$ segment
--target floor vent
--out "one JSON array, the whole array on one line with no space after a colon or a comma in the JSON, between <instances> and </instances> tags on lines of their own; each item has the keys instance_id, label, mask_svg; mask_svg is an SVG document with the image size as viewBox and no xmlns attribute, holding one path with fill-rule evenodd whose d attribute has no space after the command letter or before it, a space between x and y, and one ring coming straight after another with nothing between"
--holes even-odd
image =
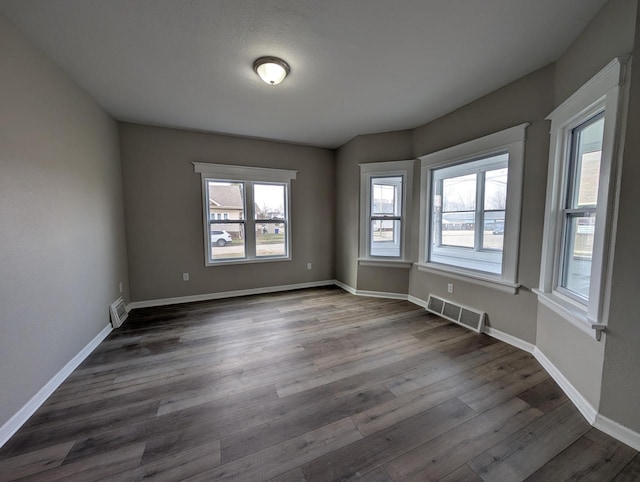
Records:
<instances>
[{"instance_id":1,"label":"floor vent","mask_svg":"<svg viewBox=\"0 0 640 482\"><path fill-rule=\"evenodd\" d=\"M430 294L427 303L427 310L443 317L460 325L479 333L483 331L484 322L486 313L478 310L457 304L447 300L442 299Z\"/></svg>"},{"instance_id":2,"label":"floor vent","mask_svg":"<svg viewBox=\"0 0 640 482\"><path fill-rule=\"evenodd\" d=\"M121 297L110 305L111 325L112 323L113 328L117 328L121 326L128 316L126 306L122 297Z\"/></svg>"}]
</instances>

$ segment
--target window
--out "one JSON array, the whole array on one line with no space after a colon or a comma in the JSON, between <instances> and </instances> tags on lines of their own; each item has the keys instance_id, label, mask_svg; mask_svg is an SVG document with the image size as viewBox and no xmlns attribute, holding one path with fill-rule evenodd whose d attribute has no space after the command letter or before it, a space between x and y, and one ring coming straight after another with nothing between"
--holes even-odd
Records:
<instances>
[{"instance_id":1,"label":"window","mask_svg":"<svg viewBox=\"0 0 640 482\"><path fill-rule=\"evenodd\" d=\"M617 58L549 115L551 122L551 139L540 286L536 291L541 302L581 328L599 338L599 333L604 329L603 308L608 289L606 285L606 267L611 254L608 233L612 233L612 214L615 196L616 152L619 139L616 133L619 122L619 97L625 68Z\"/></svg>"},{"instance_id":2,"label":"window","mask_svg":"<svg viewBox=\"0 0 640 482\"><path fill-rule=\"evenodd\" d=\"M296 171L222 165L216 164L194 163L194 171L201 174L203 190L203 201L205 244L205 266L225 264L284 260L291 259L290 218L290 181L296 178Z\"/></svg>"},{"instance_id":3,"label":"window","mask_svg":"<svg viewBox=\"0 0 640 482\"><path fill-rule=\"evenodd\" d=\"M589 300L590 273L591 273L600 169L604 128L604 115L601 113L572 130L570 134L570 154L565 181L566 189L566 197L562 213L562 240L558 288L566 291L568 295L585 300Z\"/></svg>"},{"instance_id":4,"label":"window","mask_svg":"<svg viewBox=\"0 0 640 482\"><path fill-rule=\"evenodd\" d=\"M500 275L502 271L502 260L508 173L508 153L500 153L486 158L458 165L432 170L431 203L430 262L446 264Z\"/></svg>"},{"instance_id":5,"label":"window","mask_svg":"<svg viewBox=\"0 0 640 482\"><path fill-rule=\"evenodd\" d=\"M371 178L371 187L370 226L371 232L369 250L370 256L401 257L402 204L402 192L403 176L394 176L396 177Z\"/></svg>"},{"instance_id":6,"label":"window","mask_svg":"<svg viewBox=\"0 0 640 482\"><path fill-rule=\"evenodd\" d=\"M457 275L514 293L518 286L516 277L518 248L525 131L527 123L476 140L421 157L423 181L421 220L421 259L418 265L419 270Z\"/></svg>"},{"instance_id":7,"label":"window","mask_svg":"<svg viewBox=\"0 0 640 482\"><path fill-rule=\"evenodd\" d=\"M405 254L407 250L407 234L406 220L409 216L409 207L411 196L413 161L392 161L386 162L361 164L361 221L360 264L372 264L391 265L395 261L405 261ZM396 266L409 268L410 263L402 263Z\"/></svg>"}]
</instances>

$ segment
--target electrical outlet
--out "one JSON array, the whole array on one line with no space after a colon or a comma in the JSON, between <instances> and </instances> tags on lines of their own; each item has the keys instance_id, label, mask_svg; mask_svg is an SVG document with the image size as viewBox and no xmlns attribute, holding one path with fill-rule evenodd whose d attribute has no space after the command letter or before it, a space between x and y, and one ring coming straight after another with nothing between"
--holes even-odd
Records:
<instances>
[{"instance_id":1,"label":"electrical outlet","mask_svg":"<svg viewBox=\"0 0 640 482\"><path fill-rule=\"evenodd\" d=\"M307 269L310 270L312 269L312 263L307 263Z\"/></svg>"},{"instance_id":2,"label":"electrical outlet","mask_svg":"<svg viewBox=\"0 0 640 482\"><path fill-rule=\"evenodd\" d=\"M121 281L119 284L119 292L122 293L123 291L123 284Z\"/></svg>"},{"instance_id":3,"label":"electrical outlet","mask_svg":"<svg viewBox=\"0 0 640 482\"><path fill-rule=\"evenodd\" d=\"M454 285L452 283L448 283L447 288L447 292L449 293L453 293L454 291Z\"/></svg>"},{"instance_id":4,"label":"electrical outlet","mask_svg":"<svg viewBox=\"0 0 640 482\"><path fill-rule=\"evenodd\" d=\"M182 274L183 281L189 281L190 277L189 279L189 273L186 273L186 272Z\"/></svg>"}]
</instances>

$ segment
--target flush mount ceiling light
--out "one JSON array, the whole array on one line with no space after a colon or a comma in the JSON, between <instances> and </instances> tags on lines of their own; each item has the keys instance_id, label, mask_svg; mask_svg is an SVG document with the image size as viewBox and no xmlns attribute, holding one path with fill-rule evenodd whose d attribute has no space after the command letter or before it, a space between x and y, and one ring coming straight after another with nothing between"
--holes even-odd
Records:
<instances>
[{"instance_id":1,"label":"flush mount ceiling light","mask_svg":"<svg viewBox=\"0 0 640 482\"><path fill-rule=\"evenodd\" d=\"M264 82L270 85L277 85L283 81L290 71L290 67L284 60L274 57L261 57L254 62L254 70Z\"/></svg>"}]
</instances>

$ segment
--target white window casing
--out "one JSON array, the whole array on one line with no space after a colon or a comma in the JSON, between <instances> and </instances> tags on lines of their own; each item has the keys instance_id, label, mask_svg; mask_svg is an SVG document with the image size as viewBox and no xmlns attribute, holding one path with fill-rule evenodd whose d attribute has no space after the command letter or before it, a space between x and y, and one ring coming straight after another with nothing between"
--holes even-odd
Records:
<instances>
[{"instance_id":1,"label":"white window casing","mask_svg":"<svg viewBox=\"0 0 640 482\"><path fill-rule=\"evenodd\" d=\"M407 258L409 250L409 225L411 217L414 160L381 162L360 164L361 177L360 194L360 231L359 256L358 261L359 265L408 269L413 264ZM395 255L391 253L384 254L378 253L372 253L372 233L371 228L372 220L381 220L382 218L371 213L372 195L373 197L372 186L376 179L384 179L386 183L394 184L401 190L400 209L399 214L383 217L389 222L394 222L394 241L398 237L398 241L393 245L399 254ZM396 233L395 222L400 222L400 227ZM388 181L388 178L399 178L394 181Z\"/></svg>"},{"instance_id":2,"label":"white window casing","mask_svg":"<svg viewBox=\"0 0 640 482\"><path fill-rule=\"evenodd\" d=\"M202 196L203 227L205 251L205 266L213 266L291 260L291 180L295 180L297 176L297 171L290 170L195 162L192 162L195 173L201 174ZM244 194L244 208L245 256L241 258L223 259L213 259L210 234L208 181L218 181L242 183L245 185ZM262 185L271 183L285 186L285 255L263 256L258 256L256 249L256 224L261 222L255 219L254 183ZM219 221L223 224L233 222L227 212L225 218Z\"/></svg>"},{"instance_id":3,"label":"white window casing","mask_svg":"<svg viewBox=\"0 0 640 482\"><path fill-rule=\"evenodd\" d=\"M520 286L517 280L518 259L526 129L529 124L525 123L458 145L420 157L421 163L420 226L420 256L417 264L418 270L454 277L515 294ZM501 259L499 253L493 253L488 250L478 252L474 255L479 266L484 261L500 264L500 268L486 271L447 263L446 257L431 252L431 246L433 202L433 180L447 172L456 176L474 172L484 172L504 166L503 153L509 158L506 162L508 170L504 227L504 237ZM455 257L456 248L445 248L441 251Z\"/></svg>"},{"instance_id":4,"label":"white window casing","mask_svg":"<svg viewBox=\"0 0 640 482\"><path fill-rule=\"evenodd\" d=\"M610 287L608 280L615 235L615 213L617 202L621 150L619 146L623 145L624 130L623 126L626 106L625 84L624 80L628 65L622 59L614 59L589 81L558 107L547 117L551 122L551 132L544 229L539 289L535 291L540 302L554 311L582 330L600 339L600 333L605 329ZM604 115L604 127L595 213L595 222L588 295L584 300L570 294L558 284L565 240L564 232L565 202L571 179L569 171L572 136L575 128L599 115Z\"/></svg>"}]
</instances>

